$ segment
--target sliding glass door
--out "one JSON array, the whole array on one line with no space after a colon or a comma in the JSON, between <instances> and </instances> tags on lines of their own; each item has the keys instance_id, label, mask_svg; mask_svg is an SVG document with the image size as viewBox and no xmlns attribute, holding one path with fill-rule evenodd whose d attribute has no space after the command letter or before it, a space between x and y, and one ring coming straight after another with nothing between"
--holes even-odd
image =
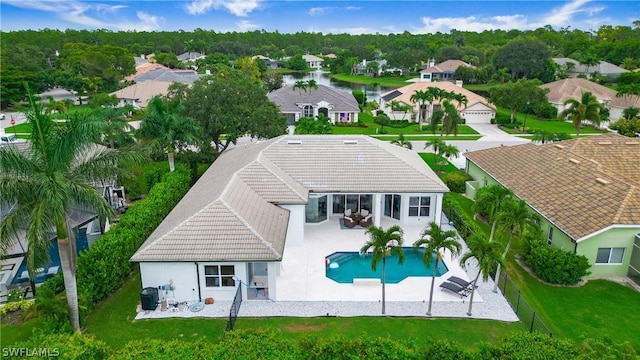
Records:
<instances>
[{"instance_id":1,"label":"sliding glass door","mask_svg":"<svg viewBox=\"0 0 640 360\"><path fill-rule=\"evenodd\" d=\"M384 207L384 215L395 219L400 220L401 195L397 194L385 194Z\"/></svg>"},{"instance_id":2,"label":"sliding glass door","mask_svg":"<svg viewBox=\"0 0 640 360\"><path fill-rule=\"evenodd\" d=\"M308 203L305 208L305 217L307 223L318 223L327 220L328 215L327 210L327 195L309 194L309 199Z\"/></svg>"},{"instance_id":3,"label":"sliding glass door","mask_svg":"<svg viewBox=\"0 0 640 360\"><path fill-rule=\"evenodd\" d=\"M373 194L332 194L332 200L333 204L332 209L333 214L339 215L345 212L345 210L349 209L353 212L358 212L363 209L367 209L369 212L373 211Z\"/></svg>"}]
</instances>

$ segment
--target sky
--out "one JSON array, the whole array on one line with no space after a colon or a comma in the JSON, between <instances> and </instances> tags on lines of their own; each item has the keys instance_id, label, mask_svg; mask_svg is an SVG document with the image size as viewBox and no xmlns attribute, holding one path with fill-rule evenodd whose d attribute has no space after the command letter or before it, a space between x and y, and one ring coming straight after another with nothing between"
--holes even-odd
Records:
<instances>
[{"instance_id":1,"label":"sky","mask_svg":"<svg viewBox=\"0 0 640 360\"><path fill-rule=\"evenodd\" d=\"M550 25L555 29L565 28L589 31L596 30L602 25L617 25L632 26L633 21L640 20L640 0L581 0L559 1L552 0L474 1L441 0L435 1L356 0L314 1L288 0L135 0L0 0L0 27L2 31L53 29L106 29L114 31L192 31L197 28L223 33L261 30L284 33L309 32L361 34L370 33L386 34L408 32L418 34L442 32L448 33L452 30L480 32L486 30L528 30Z\"/></svg>"}]
</instances>

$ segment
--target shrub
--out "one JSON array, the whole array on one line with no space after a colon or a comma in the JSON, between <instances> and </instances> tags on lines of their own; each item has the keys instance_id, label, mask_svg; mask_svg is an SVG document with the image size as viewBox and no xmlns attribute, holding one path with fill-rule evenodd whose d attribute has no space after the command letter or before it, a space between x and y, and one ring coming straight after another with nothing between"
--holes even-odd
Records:
<instances>
[{"instance_id":1,"label":"shrub","mask_svg":"<svg viewBox=\"0 0 640 360\"><path fill-rule=\"evenodd\" d=\"M473 218L468 216L456 199L452 195L445 194L443 202L443 209L449 220L453 222L456 229L462 238L466 240L474 234L481 234L482 230L478 228Z\"/></svg>"},{"instance_id":2,"label":"shrub","mask_svg":"<svg viewBox=\"0 0 640 360\"><path fill-rule=\"evenodd\" d=\"M537 238L529 243L525 256L525 260L535 274L541 279L552 284L571 285L578 283L582 278L590 273L588 270L590 266L587 258L582 255L577 255L549 245L543 239Z\"/></svg>"},{"instance_id":3,"label":"shrub","mask_svg":"<svg viewBox=\"0 0 640 360\"><path fill-rule=\"evenodd\" d=\"M179 340L146 339L144 340L136 340L128 342L126 346L119 350L113 357L120 360L137 359L171 360L175 359L186 360L210 359L212 350L214 345L200 339L194 342Z\"/></svg>"},{"instance_id":4,"label":"shrub","mask_svg":"<svg viewBox=\"0 0 640 360\"><path fill-rule=\"evenodd\" d=\"M546 102L538 108L535 113L539 117L545 119L556 119L558 114L558 109L548 102Z\"/></svg>"},{"instance_id":5,"label":"shrub","mask_svg":"<svg viewBox=\"0 0 640 360\"><path fill-rule=\"evenodd\" d=\"M29 299L31 300L24 300L9 302L0 308L0 315L4 315L10 312L19 311L17 310L25 311L29 309L34 303L34 299Z\"/></svg>"},{"instance_id":6,"label":"shrub","mask_svg":"<svg viewBox=\"0 0 640 360\"><path fill-rule=\"evenodd\" d=\"M575 345L568 341L556 339L540 333L518 332L507 336L500 345L486 345L482 347L478 353L478 358L485 359L507 359L548 360L559 359L557 360L574 359L578 354L578 350Z\"/></svg>"},{"instance_id":7,"label":"shrub","mask_svg":"<svg viewBox=\"0 0 640 360\"><path fill-rule=\"evenodd\" d=\"M45 334L36 332L28 341L12 345L11 349L18 350L26 349L31 354L36 351L40 352L42 356L58 357L62 359L70 359L68 360L79 359L96 360L109 358L110 352L110 348L102 341L76 332L72 334ZM21 354L17 354L16 358L30 355Z\"/></svg>"},{"instance_id":8,"label":"shrub","mask_svg":"<svg viewBox=\"0 0 640 360\"><path fill-rule=\"evenodd\" d=\"M447 173L442 176L442 179L450 190L457 193L465 193L466 187L466 182L473 180L473 177L465 172L460 171L456 172Z\"/></svg>"},{"instance_id":9,"label":"shrub","mask_svg":"<svg viewBox=\"0 0 640 360\"><path fill-rule=\"evenodd\" d=\"M274 359L283 360L290 359L292 360L300 358L301 354L298 354L296 345L293 341L285 339L271 332L256 330L236 330L225 333L223 341L217 343L207 358L212 359L227 359L231 360L242 359Z\"/></svg>"},{"instance_id":10,"label":"shrub","mask_svg":"<svg viewBox=\"0 0 640 360\"><path fill-rule=\"evenodd\" d=\"M24 296L22 292L18 289L12 289L7 295L7 302L10 303L16 302L20 302L24 300Z\"/></svg>"},{"instance_id":11,"label":"shrub","mask_svg":"<svg viewBox=\"0 0 640 360\"><path fill-rule=\"evenodd\" d=\"M377 338L371 338L362 336L352 339L341 336L327 339L318 337L304 339L299 342L300 352L303 359L396 359L400 360L409 359L421 359L426 357L420 355L413 343L403 340L379 337Z\"/></svg>"}]
</instances>

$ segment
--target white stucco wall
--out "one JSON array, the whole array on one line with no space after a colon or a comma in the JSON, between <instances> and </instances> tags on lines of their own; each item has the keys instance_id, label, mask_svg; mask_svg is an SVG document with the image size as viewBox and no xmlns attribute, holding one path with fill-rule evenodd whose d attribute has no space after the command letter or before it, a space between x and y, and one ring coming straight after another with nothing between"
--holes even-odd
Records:
<instances>
[{"instance_id":1,"label":"white stucco wall","mask_svg":"<svg viewBox=\"0 0 640 360\"><path fill-rule=\"evenodd\" d=\"M304 234L305 212L305 205L279 205L290 212L286 238L286 244L300 245L304 243Z\"/></svg>"},{"instance_id":2,"label":"white stucco wall","mask_svg":"<svg viewBox=\"0 0 640 360\"><path fill-rule=\"evenodd\" d=\"M467 124L490 124L492 119L495 117L495 111L489 107L481 103L476 103L464 109L461 114Z\"/></svg>"},{"instance_id":3,"label":"white stucco wall","mask_svg":"<svg viewBox=\"0 0 640 360\"><path fill-rule=\"evenodd\" d=\"M142 262L140 266L142 284L142 288L162 286L173 282L174 290L165 295L165 291L159 291L159 296L160 300L164 297L172 297L179 301L198 300L198 285L196 277L196 270L195 263L191 262L187 262L177 263L179 262L164 263L158 262L150 263Z\"/></svg>"},{"instance_id":4,"label":"white stucco wall","mask_svg":"<svg viewBox=\"0 0 640 360\"><path fill-rule=\"evenodd\" d=\"M442 208L442 194L406 193L408 194L402 194L401 203L401 214L400 219L401 223L412 224L423 224L425 225L433 221L440 223L441 212ZM429 216L409 216L410 197L414 197L417 196L424 197L426 196L431 198L430 205Z\"/></svg>"}]
</instances>

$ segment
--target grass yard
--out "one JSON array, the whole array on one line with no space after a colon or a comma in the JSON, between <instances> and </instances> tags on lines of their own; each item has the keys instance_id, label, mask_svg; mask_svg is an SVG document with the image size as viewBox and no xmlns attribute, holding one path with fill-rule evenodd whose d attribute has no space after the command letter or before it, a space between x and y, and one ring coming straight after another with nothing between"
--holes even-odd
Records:
<instances>
[{"instance_id":1,"label":"grass yard","mask_svg":"<svg viewBox=\"0 0 640 360\"><path fill-rule=\"evenodd\" d=\"M575 129L572 123L567 121L561 121L557 119L547 120L540 119L536 116L531 114L526 114L526 127L531 132L535 129L542 129L554 133L567 133L571 135L575 135ZM580 129L580 134L589 134L602 133L603 131L595 128L591 125L586 125ZM505 108L498 108L497 116L508 118L510 115L510 111ZM501 127L502 130L511 134L522 134L521 128L512 129ZM516 113L515 120L520 121L521 125L525 119L525 114L521 113Z\"/></svg>"},{"instance_id":2,"label":"grass yard","mask_svg":"<svg viewBox=\"0 0 640 360\"><path fill-rule=\"evenodd\" d=\"M442 139L446 141L474 141L479 139L483 136L479 135L461 135L457 136L443 136ZM423 135L405 135L405 139L411 141L424 141L431 140L435 138L440 138L439 136ZM397 135L371 135L371 136L380 140L387 141L397 140Z\"/></svg>"},{"instance_id":3,"label":"grass yard","mask_svg":"<svg viewBox=\"0 0 640 360\"><path fill-rule=\"evenodd\" d=\"M460 170L454 165L445 158L440 156L439 159L439 163L444 165L439 165L439 171L443 171L444 173L459 172ZM417 153L425 162L431 169L435 169L434 164L434 153Z\"/></svg>"},{"instance_id":4,"label":"grass yard","mask_svg":"<svg viewBox=\"0 0 640 360\"><path fill-rule=\"evenodd\" d=\"M374 77L362 75L333 74L332 74L330 77L336 80L349 82L353 83L374 85L378 85L386 87L402 87L408 85L407 80L417 77L415 76L409 76L387 77Z\"/></svg>"},{"instance_id":5,"label":"grass yard","mask_svg":"<svg viewBox=\"0 0 640 360\"><path fill-rule=\"evenodd\" d=\"M5 133L9 134L12 133L31 133L32 128L30 124L26 123L23 123L12 126L9 126L5 128Z\"/></svg>"},{"instance_id":6,"label":"grass yard","mask_svg":"<svg viewBox=\"0 0 640 360\"><path fill-rule=\"evenodd\" d=\"M640 314L631 304L640 304L640 293L627 287L614 282L603 280L588 281L584 286L569 287L545 285L532 276L515 261L514 254L522 252L522 244L514 243L512 250L507 258L507 274L520 290L523 298L530 305L556 338L566 338L576 341L586 338L609 339L616 343L628 341L636 347L640 347ZM467 215L473 216L473 201L459 194L446 194L455 197ZM489 224L477 220L476 223L488 237L490 230Z\"/></svg>"}]
</instances>

